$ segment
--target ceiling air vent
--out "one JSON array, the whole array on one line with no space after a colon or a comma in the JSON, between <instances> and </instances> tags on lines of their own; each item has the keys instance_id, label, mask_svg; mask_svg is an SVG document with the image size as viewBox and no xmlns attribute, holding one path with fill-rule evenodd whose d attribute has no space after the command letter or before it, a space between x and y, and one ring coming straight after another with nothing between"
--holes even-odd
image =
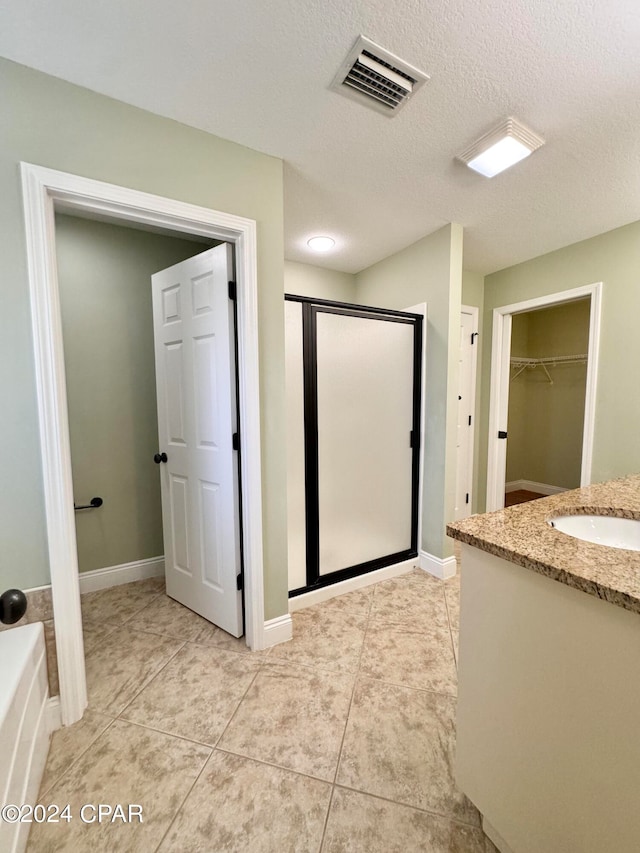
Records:
<instances>
[{"instance_id":1,"label":"ceiling air vent","mask_svg":"<svg viewBox=\"0 0 640 853\"><path fill-rule=\"evenodd\" d=\"M429 79L427 75L374 43L364 36L360 36L336 75L330 88L361 102L390 116L395 115L412 95Z\"/></svg>"}]
</instances>

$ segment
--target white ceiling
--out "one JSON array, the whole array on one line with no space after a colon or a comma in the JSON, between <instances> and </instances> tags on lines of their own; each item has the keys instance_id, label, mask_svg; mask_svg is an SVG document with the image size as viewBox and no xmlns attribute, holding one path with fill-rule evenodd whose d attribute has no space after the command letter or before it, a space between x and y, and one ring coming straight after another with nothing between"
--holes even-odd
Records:
<instances>
[{"instance_id":1,"label":"white ceiling","mask_svg":"<svg viewBox=\"0 0 640 853\"><path fill-rule=\"evenodd\" d=\"M405 0L187 0L114 0L98 3L74 0L5 0L0 10L0 55L104 94L284 159L286 257L354 273L453 220L465 227L465 267L486 273L640 219L640 10L636 0ZM395 118L387 118L335 93L327 87L360 32L430 74L431 79ZM489 181L454 161L455 155L509 114L519 118L546 139L546 145L521 164ZM331 256L310 255L305 240L316 233L335 235L339 248Z\"/></svg>"}]
</instances>

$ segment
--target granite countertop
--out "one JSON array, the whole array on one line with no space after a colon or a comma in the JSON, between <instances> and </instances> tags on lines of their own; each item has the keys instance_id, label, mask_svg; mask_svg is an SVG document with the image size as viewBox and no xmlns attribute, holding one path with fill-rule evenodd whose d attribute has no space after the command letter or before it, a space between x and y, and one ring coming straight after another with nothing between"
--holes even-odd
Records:
<instances>
[{"instance_id":1,"label":"granite countertop","mask_svg":"<svg viewBox=\"0 0 640 853\"><path fill-rule=\"evenodd\" d=\"M583 541L564 534L547 524L547 519L561 515L595 514L635 519L640 519L640 475L633 475L539 499L494 512L472 516L447 526L447 534L458 540L629 610L640 613L640 551L613 548Z\"/></svg>"}]
</instances>

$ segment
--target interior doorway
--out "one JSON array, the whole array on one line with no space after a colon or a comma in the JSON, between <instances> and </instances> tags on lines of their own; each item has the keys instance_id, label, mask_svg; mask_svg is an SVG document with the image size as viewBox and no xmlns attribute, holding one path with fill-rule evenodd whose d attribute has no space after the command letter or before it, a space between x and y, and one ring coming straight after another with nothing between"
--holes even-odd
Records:
<instances>
[{"instance_id":1,"label":"interior doorway","mask_svg":"<svg viewBox=\"0 0 640 853\"><path fill-rule=\"evenodd\" d=\"M290 618L277 620L268 638L264 617L261 444L258 357L256 222L237 216L29 164L21 164L29 278L31 296L43 478L49 558L60 685L60 716L64 726L81 719L87 700L74 513L73 488L58 285L56 270L55 211L75 212L133 224L139 228L186 234L233 243L236 254L239 413L243 426L243 452L241 458L241 502L244 527L244 573L247 645L256 650L290 637Z\"/></svg>"},{"instance_id":2,"label":"interior doorway","mask_svg":"<svg viewBox=\"0 0 640 853\"><path fill-rule=\"evenodd\" d=\"M511 369L508 411L505 507L580 487L584 415L588 358L590 299L584 298L554 306L516 314L512 317Z\"/></svg>"},{"instance_id":3,"label":"interior doorway","mask_svg":"<svg viewBox=\"0 0 640 853\"><path fill-rule=\"evenodd\" d=\"M196 241L86 218L57 214L56 219L57 263L63 333L80 584L82 593L156 577L162 580L161 591L236 637L243 634L238 490L238 450L232 446L232 436L238 432L235 365L235 317L227 281L233 278L232 248L226 243ZM86 645L88 625L83 611L83 625Z\"/></svg>"},{"instance_id":4,"label":"interior doorway","mask_svg":"<svg viewBox=\"0 0 640 853\"><path fill-rule=\"evenodd\" d=\"M602 288L602 283L598 283L494 309L487 479L487 512L505 507L505 494L519 493L510 502L517 502L591 483L591 477ZM528 385L518 381L524 376L533 377ZM531 478L520 475L531 471ZM514 405L510 407L511 392ZM545 480L557 480L557 484Z\"/></svg>"}]
</instances>

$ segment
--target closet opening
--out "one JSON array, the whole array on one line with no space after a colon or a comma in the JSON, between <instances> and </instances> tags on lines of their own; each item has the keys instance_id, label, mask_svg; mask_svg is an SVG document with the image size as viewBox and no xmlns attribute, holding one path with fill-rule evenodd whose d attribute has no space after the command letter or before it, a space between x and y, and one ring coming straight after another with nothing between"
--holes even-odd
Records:
<instances>
[{"instance_id":1,"label":"closet opening","mask_svg":"<svg viewBox=\"0 0 640 853\"><path fill-rule=\"evenodd\" d=\"M422 315L285 295L285 336L287 379L289 570L289 593L291 597L417 557L418 551L419 468L421 421Z\"/></svg>"},{"instance_id":2,"label":"closet opening","mask_svg":"<svg viewBox=\"0 0 640 853\"><path fill-rule=\"evenodd\" d=\"M487 512L586 485L591 482L591 469L602 284L595 284L499 308L494 311L487 483Z\"/></svg>"},{"instance_id":3,"label":"closet opening","mask_svg":"<svg viewBox=\"0 0 640 853\"><path fill-rule=\"evenodd\" d=\"M507 455L505 491L505 507L580 487L588 351L590 299L584 298L569 303L516 314L512 320Z\"/></svg>"}]
</instances>

